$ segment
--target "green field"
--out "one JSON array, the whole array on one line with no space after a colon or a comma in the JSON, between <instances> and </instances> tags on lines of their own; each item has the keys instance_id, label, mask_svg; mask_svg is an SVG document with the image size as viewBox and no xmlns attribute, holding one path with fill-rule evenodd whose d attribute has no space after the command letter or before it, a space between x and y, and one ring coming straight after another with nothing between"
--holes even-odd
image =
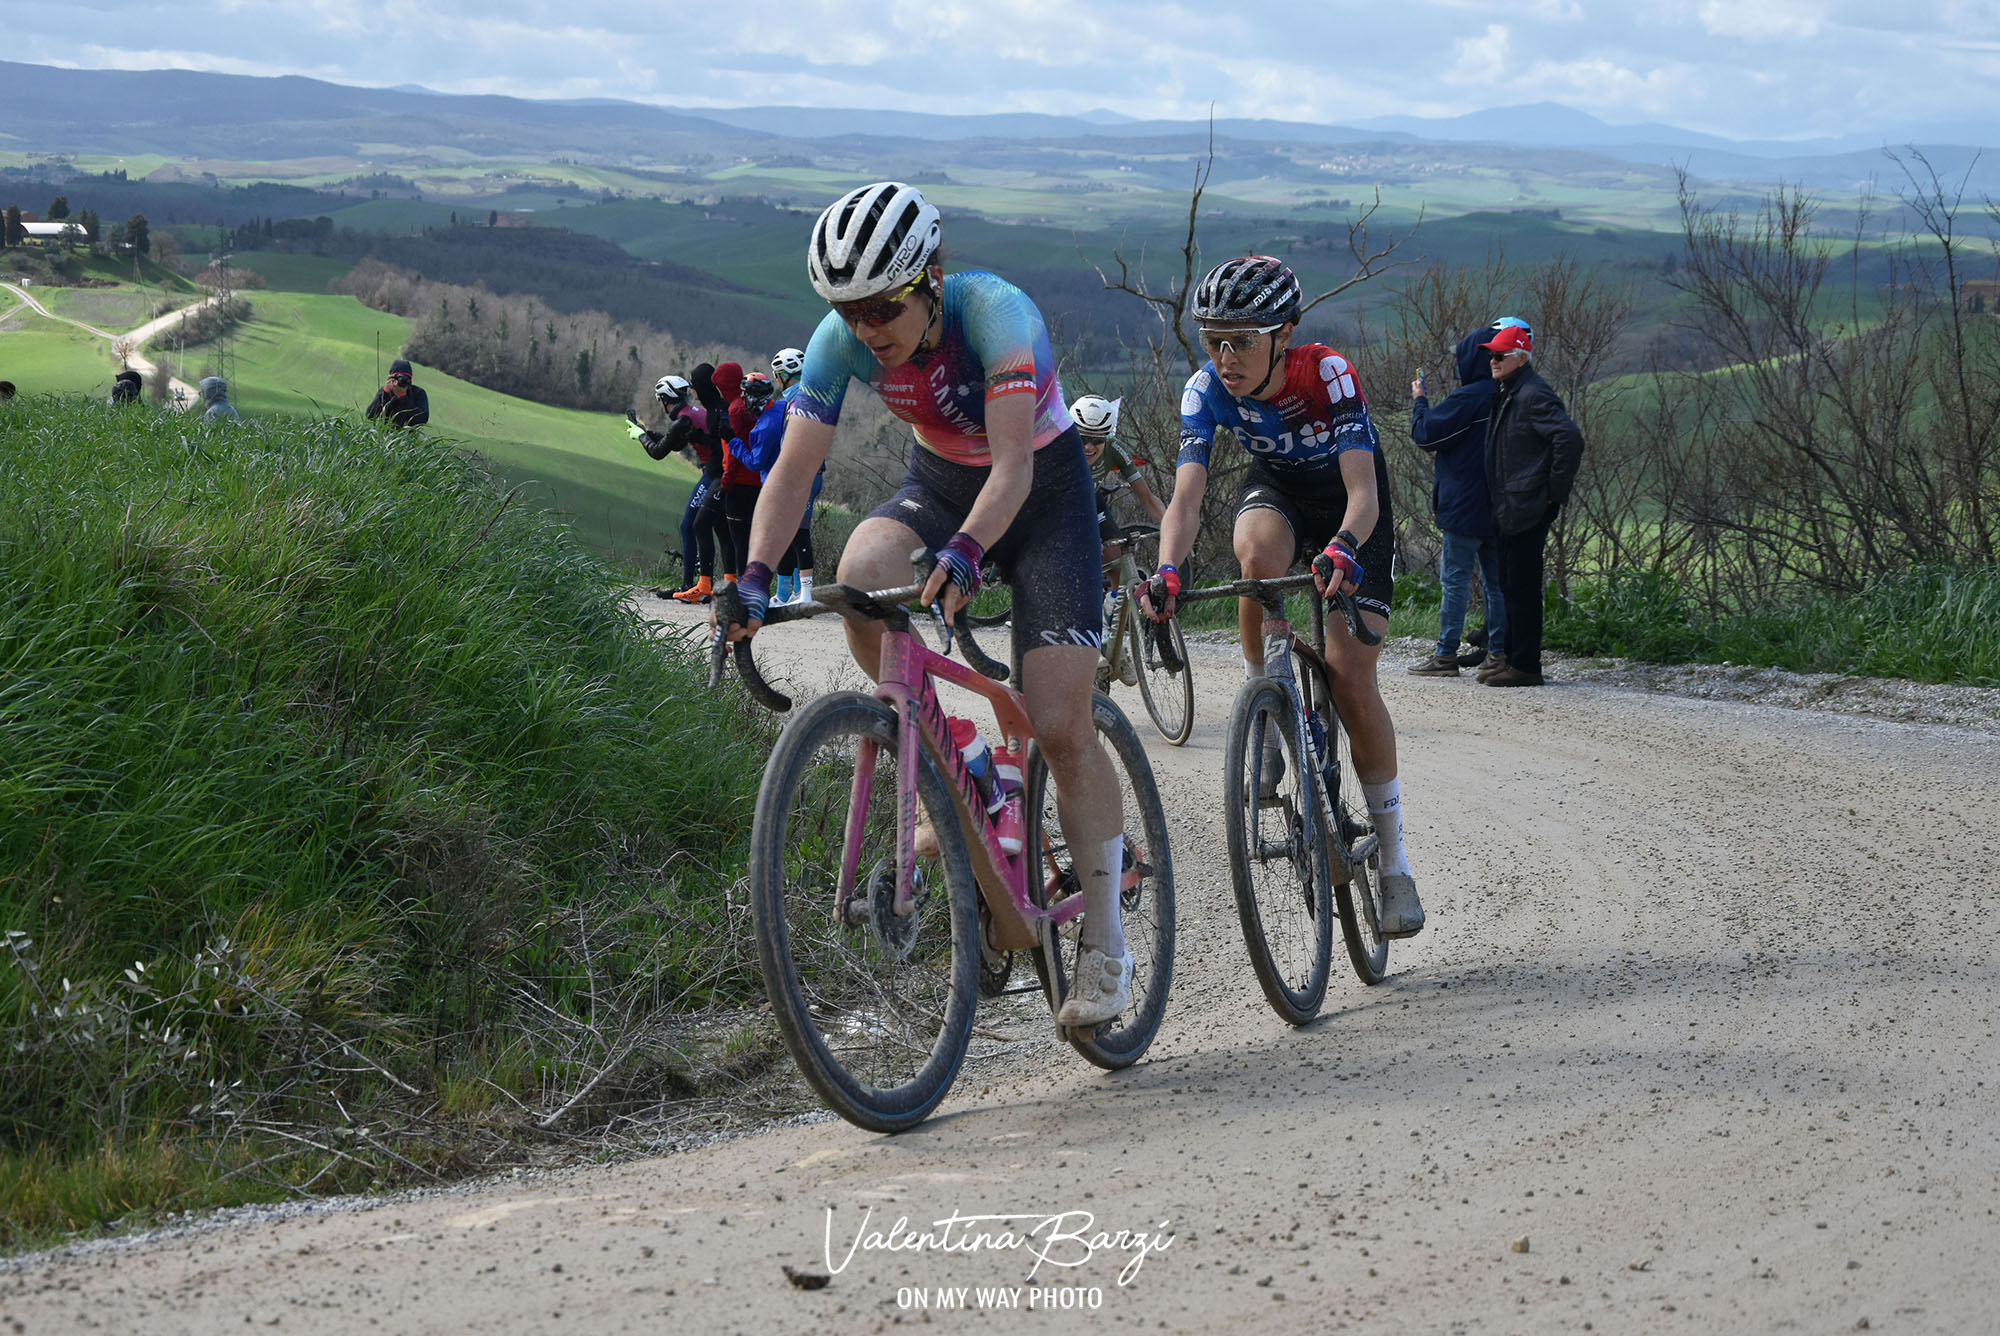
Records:
<instances>
[{"instance_id":1,"label":"green field","mask_svg":"<svg viewBox=\"0 0 2000 1336\"><path fill-rule=\"evenodd\" d=\"M587 543L639 572L652 574L664 547L676 546L679 520L697 472L682 461L653 462L628 438L622 418L530 403L419 367L418 380L430 396L433 436L479 453L528 500L568 515ZM169 344L152 346L148 355L190 383L217 370L228 375L231 399L245 416L361 416L410 333L407 319L369 310L352 297L310 292L260 291L248 293L254 316L227 345L209 345L179 354ZM26 311L8 295L0 314L0 375L27 393L107 394L115 366L108 341ZM33 291L53 309L120 301L143 304L155 294L137 289L37 289ZM278 255L275 270L304 282L324 260Z\"/></svg>"},{"instance_id":2,"label":"green field","mask_svg":"<svg viewBox=\"0 0 2000 1336\"><path fill-rule=\"evenodd\" d=\"M281 252L242 252L230 257L234 265L254 271L272 291L323 294L329 292L331 283L349 271L347 262L318 256Z\"/></svg>"},{"instance_id":3,"label":"green field","mask_svg":"<svg viewBox=\"0 0 2000 1336\"><path fill-rule=\"evenodd\" d=\"M461 443L489 458L498 474L524 486L521 494L567 513L590 544L630 564L650 565L677 524L697 474L682 461L653 462L628 438L622 418L530 403L419 367L418 381L430 396L433 436ZM245 414L361 414L408 336L409 321L365 308L353 297L289 292L250 293L254 317L233 343L232 399Z\"/></svg>"},{"instance_id":4,"label":"green field","mask_svg":"<svg viewBox=\"0 0 2000 1336\"><path fill-rule=\"evenodd\" d=\"M13 381L23 395L72 393L107 395L116 366L109 342L71 326L35 314L13 302L12 294L0 294L0 301L7 303L8 314L0 314L0 378ZM38 301L45 295L45 290L37 290Z\"/></svg>"}]
</instances>

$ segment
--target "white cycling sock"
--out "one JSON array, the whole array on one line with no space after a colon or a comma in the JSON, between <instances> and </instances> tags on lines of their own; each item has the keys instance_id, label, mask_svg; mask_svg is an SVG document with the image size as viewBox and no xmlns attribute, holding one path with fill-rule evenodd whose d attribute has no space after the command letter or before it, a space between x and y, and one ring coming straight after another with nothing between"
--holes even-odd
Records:
<instances>
[{"instance_id":1,"label":"white cycling sock","mask_svg":"<svg viewBox=\"0 0 2000 1336\"><path fill-rule=\"evenodd\" d=\"M1411 870L1403 845L1401 825L1399 780L1393 778L1385 783L1373 784L1363 782L1361 786L1378 839L1381 871L1385 874L1411 875Z\"/></svg>"},{"instance_id":2,"label":"white cycling sock","mask_svg":"<svg viewBox=\"0 0 2000 1336\"><path fill-rule=\"evenodd\" d=\"M1110 880L1113 909L1112 921L1116 926L1106 937L1104 948L1105 954L1115 959L1127 953L1122 925L1122 916L1117 909L1117 898L1122 887L1125 838L1122 833L1105 843L1101 848L1098 866L1107 870Z\"/></svg>"}]
</instances>

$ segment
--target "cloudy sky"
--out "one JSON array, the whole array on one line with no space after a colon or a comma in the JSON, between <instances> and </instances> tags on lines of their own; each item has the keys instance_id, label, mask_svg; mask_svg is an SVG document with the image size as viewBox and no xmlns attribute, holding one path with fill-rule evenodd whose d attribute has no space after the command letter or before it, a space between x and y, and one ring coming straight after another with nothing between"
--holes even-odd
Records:
<instances>
[{"instance_id":1,"label":"cloudy sky","mask_svg":"<svg viewBox=\"0 0 2000 1336\"><path fill-rule=\"evenodd\" d=\"M87 68L184 68L253 75L298 74L344 83L551 98L612 97L677 106L810 105L945 112L1110 110L1137 117L1241 116L1346 123L1381 115L1449 116L1526 102L1557 101L1615 123L1655 120L1734 138L1798 138L1896 131L1937 122L2000 122L2000 0L1691 0L1659 6L1615 0L1394 0L1393 4L1269 3L1201 7L1155 0L849 0L744 6L677 1L658 7L613 0L441 0L388 6L372 0L210 0L197 4L84 0L0 0L7 60Z\"/></svg>"}]
</instances>

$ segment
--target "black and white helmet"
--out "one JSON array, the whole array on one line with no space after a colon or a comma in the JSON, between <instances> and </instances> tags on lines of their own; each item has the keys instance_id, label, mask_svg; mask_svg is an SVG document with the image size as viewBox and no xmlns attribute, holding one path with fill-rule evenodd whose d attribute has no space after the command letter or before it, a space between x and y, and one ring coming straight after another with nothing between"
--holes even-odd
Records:
<instances>
[{"instance_id":1,"label":"black and white helmet","mask_svg":"<svg viewBox=\"0 0 2000 1336\"><path fill-rule=\"evenodd\" d=\"M677 403L686 404L692 400L692 386L686 379L673 375L667 375L660 378L654 386L654 394L664 403Z\"/></svg>"},{"instance_id":2,"label":"black and white helmet","mask_svg":"<svg viewBox=\"0 0 2000 1336\"><path fill-rule=\"evenodd\" d=\"M788 347L780 350L771 357L771 366L774 373L787 380L796 380L802 374L805 356L804 352L796 348Z\"/></svg>"},{"instance_id":3,"label":"black and white helmet","mask_svg":"<svg viewBox=\"0 0 2000 1336\"><path fill-rule=\"evenodd\" d=\"M942 242L941 216L916 188L899 182L879 182L848 192L826 209L814 224L809 245L808 276L816 292L829 303L863 299L903 286L923 272Z\"/></svg>"},{"instance_id":4,"label":"black and white helmet","mask_svg":"<svg viewBox=\"0 0 2000 1336\"><path fill-rule=\"evenodd\" d=\"M1272 256L1250 255L1227 260L1210 271L1199 284L1193 304L1193 315L1202 324L1233 324L1274 325L1297 321L1301 298L1299 283L1290 268Z\"/></svg>"},{"instance_id":5,"label":"black and white helmet","mask_svg":"<svg viewBox=\"0 0 2000 1336\"><path fill-rule=\"evenodd\" d=\"M1070 407L1070 413L1080 433L1089 437L1109 437L1115 434L1117 425L1119 404L1095 395L1085 395L1079 397Z\"/></svg>"}]
</instances>

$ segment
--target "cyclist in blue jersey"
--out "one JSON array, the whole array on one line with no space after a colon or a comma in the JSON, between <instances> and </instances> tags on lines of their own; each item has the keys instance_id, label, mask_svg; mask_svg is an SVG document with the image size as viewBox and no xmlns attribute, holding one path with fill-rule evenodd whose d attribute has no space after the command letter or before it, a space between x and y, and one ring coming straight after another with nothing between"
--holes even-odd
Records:
<instances>
[{"instance_id":1,"label":"cyclist in blue jersey","mask_svg":"<svg viewBox=\"0 0 2000 1336\"><path fill-rule=\"evenodd\" d=\"M1146 610L1161 618L1171 611L1179 588L1177 567L1195 540L1215 435L1226 428L1252 456L1237 509L1233 543L1244 579L1279 578L1299 559L1311 559L1322 593L1332 584L1356 597L1365 623L1378 634L1386 628L1390 608L1393 529L1386 465L1355 369L1340 353L1322 343L1291 344L1301 307L1300 287L1290 268L1271 256L1246 256L1227 261L1205 276L1191 304L1209 360L1188 380L1182 395L1182 432L1174 495L1162 526L1160 574L1169 589L1166 608ZM1340 618L1328 618L1324 651L1335 672L1333 690L1340 717L1350 736L1357 770L1380 841L1385 938L1415 935L1425 918L1403 843L1394 727L1376 681L1379 647L1363 646ZM1263 676L1262 606L1254 599L1239 600L1239 635L1247 677ZM1284 759L1276 737L1264 738L1263 772L1274 784Z\"/></svg>"},{"instance_id":2,"label":"cyclist in blue jersey","mask_svg":"<svg viewBox=\"0 0 2000 1336\"><path fill-rule=\"evenodd\" d=\"M1027 709L1056 785L1061 832L1076 857L1085 900L1076 980L1057 1017L1064 1026L1092 1026L1115 1018L1131 1004L1133 967L1120 920L1123 814L1116 773L1097 738L1090 704L1102 632L1095 514L1089 470L1057 382L1046 325L1028 296L991 273L944 274L940 259L942 219L916 188L882 181L847 193L820 214L809 241L807 271L816 292L833 306L810 340L781 450L755 517L749 565L718 613L733 640L756 633L767 605L772 569L794 536L815 476L827 455L850 380L872 385L893 414L912 424L918 442L901 489L854 530L843 553L837 578L846 585L879 590L907 581L911 550L923 545L938 555L922 594L953 614L976 594L989 555L1014 588L1013 632ZM856 661L873 677L879 663L880 626L846 624Z\"/></svg>"}]
</instances>

